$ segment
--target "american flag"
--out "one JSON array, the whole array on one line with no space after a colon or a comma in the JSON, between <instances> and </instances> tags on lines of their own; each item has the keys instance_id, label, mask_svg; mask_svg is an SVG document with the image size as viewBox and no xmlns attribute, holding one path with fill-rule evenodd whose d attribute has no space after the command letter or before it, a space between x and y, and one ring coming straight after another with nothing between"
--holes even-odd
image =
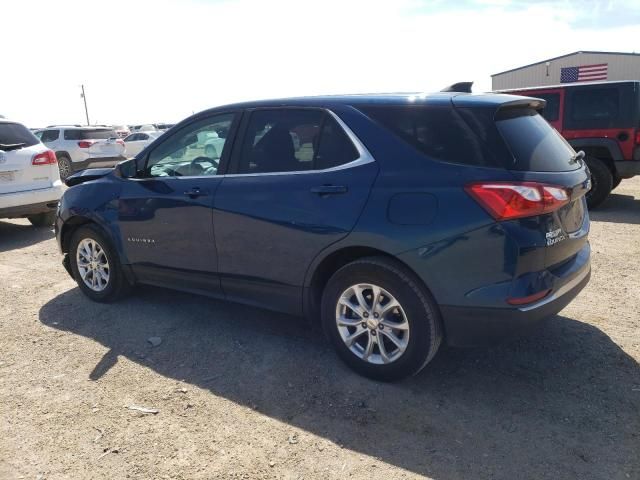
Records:
<instances>
[{"instance_id":1,"label":"american flag","mask_svg":"<svg viewBox=\"0 0 640 480\"><path fill-rule=\"evenodd\" d=\"M602 80L606 80L608 72L608 64L604 64L586 65L582 66L561 68L560 83L567 83Z\"/></svg>"}]
</instances>

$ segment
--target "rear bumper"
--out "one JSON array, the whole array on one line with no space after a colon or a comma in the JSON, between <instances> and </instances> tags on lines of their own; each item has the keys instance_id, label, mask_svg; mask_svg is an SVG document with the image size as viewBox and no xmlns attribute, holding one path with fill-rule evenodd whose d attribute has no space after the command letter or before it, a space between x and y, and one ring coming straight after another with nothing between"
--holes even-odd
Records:
<instances>
[{"instance_id":1,"label":"rear bumper","mask_svg":"<svg viewBox=\"0 0 640 480\"><path fill-rule=\"evenodd\" d=\"M63 191L62 182L56 180L53 187L48 188L12 193L0 194L0 218L15 218L47 212L56 209Z\"/></svg>"},{"instance_id":2,"label":"rear bumper","mask_svg":"<svg viewBox=\"0 0 640 480\"><path fill-rule=\"evenodd\" d=\"M72 162L72 167L74 172L82 170L89 168L104 167L110 167L114 166L120 162L125 160L128 158L124 156L118 156L114 157L107 157L89 158L85 160Z\"/></svg>"},{"instance_id":3,"label":"rear bumper","mask_svg":"<svg viewBox=\"0 0 640 480\"><path fill-rule=\"evenodd\" d=\"M622 161L618 161L614 162L616 171L619 176L623 178L630 178L637 175L640 175L640 160L626 160Z\"/></svg>"},{"instance_id":4,"label":"rear bumper","mask_svg":"<svg viewBox=\"0 0 640 480\"><path fill-rule=\"evenodd\" d=\"M590 261L587 257L587 261L550 295L535 303L518 307L506 308L468 307L444 306L440 307L444 323L447 345L465 347L495 344L508 338L524 334L532 330L544 320L558 313L570 303L588 283L591 275Z\"/></svg>"}]
</instances>

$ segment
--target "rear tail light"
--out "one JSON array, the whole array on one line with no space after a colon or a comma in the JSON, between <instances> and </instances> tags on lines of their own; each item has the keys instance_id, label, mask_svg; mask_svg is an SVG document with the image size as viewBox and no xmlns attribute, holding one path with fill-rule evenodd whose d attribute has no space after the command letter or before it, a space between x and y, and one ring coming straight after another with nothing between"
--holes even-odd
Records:
<instances>
[{"instance_id":1,"label":"rear tail light","mask_svg":"<svg viewBox=\"0 0 640 480\"><path fill-rule=\"evenodd\" d=\"M552 212L567 204L570 198L570 191L563 187L543 184L532 182L482 182L467 185L465 189L471 196L497 220L506 220L534 216Z\"/></svg>"},{"instance_id":2,"label":"rear tail light","mask_svg":"<svg viewBox=\"0 0 640 480\"><path fill-rule=\"evenodd\" d=\"M90 141L84 140L86 141L80 141L78 142L78 146L81 148L88 148L92 146L95 142L94 141Z\"/></svg>"},{"instance_id":3,"label":"rear tail light","mask_svg":"<svg viewBox=\"0 0 640 480\"><path fill-rule=\"evenodd\" d=\"M40 153L33 156L32 161L32 165L51 165L57 163L57 159L55 153L51 150L47 150L44 152Z\"/></svg>"}]
</instances>

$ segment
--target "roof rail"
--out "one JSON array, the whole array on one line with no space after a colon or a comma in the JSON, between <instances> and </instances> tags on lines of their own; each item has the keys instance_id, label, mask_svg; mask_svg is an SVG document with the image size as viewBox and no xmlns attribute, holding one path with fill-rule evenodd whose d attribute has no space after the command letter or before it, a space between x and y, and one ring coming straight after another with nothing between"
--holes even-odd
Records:
<instances>
[{"instance_id":1,"label":"roof rail","mask_svg":"<svg viewBox=\"0 0 640 480\"><path fill-rule=\"evenodd\" d=\"M455 92L468 93L472 93L471 86L472 88L473 82L459 82L454 84L453 84L441 90L441 92Z\"/></svg>"}]
</instances>

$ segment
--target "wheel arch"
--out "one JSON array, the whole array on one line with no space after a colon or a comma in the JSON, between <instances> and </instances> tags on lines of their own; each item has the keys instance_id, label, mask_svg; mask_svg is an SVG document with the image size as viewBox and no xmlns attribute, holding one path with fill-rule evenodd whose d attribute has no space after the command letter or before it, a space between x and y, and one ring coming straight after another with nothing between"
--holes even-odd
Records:
<instances>
[{"instance_id":1,"label":"wheel arch","mask_svg":"<svg viewBox=\"0 0 640 480\"><path fill-rule=\"evenodd\" d=\"M60 248L65 255L70 253L70 244L73 233L83 226L90 225L96 228L111 244L115 250L126 277L131 283L135 282L135 276L129 264L123 260L127 257L124 256L118 241L113 238L108 229L98 221L92 218L80 215L75 215L65 220L60 231Z\"/></svg>"},{"instance_id":2,"label":"wheel arch","mask_svg":"<svg viewBox=\"0 0 640 480\"><path fill-rule=\"evenodd\" d=\"M71 238L74 232L79 228L84 225L90 224L94 224L100 228L99 224L93 220L89 218L78 215L71 217L65 221L61 228L60 233L60 246L63 253L69 253L70 243Z\"/></svg>"},{"instance_id":3,"label":"wheel arch","mask_svg":"<svg viewBox=\"0 0 640 480\"><path fill-rule=\"evenodd\" d=\"M305 284L303 303L303 311L313 324L320 325L320 308L322 293L331 276L342 267L356 260L367 257L383 257L393 261L407 270L421 286L427 290L433 299L434 298L430 288L424 281L410 266L391 253L377 248L364 245L351 245L335 249L315 261L309 270Z\"/></svg>"}]
</instances>

